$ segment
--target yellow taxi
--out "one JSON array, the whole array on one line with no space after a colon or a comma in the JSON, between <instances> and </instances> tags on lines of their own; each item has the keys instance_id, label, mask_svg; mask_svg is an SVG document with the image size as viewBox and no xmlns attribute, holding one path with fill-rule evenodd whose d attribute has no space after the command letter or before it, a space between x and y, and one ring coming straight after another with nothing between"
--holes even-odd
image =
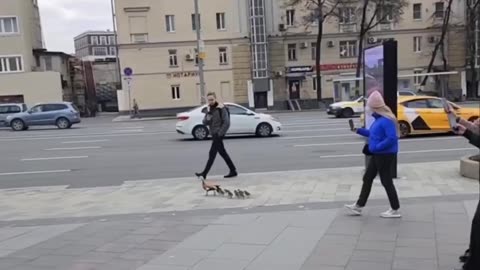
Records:
<instances>
[{"instance_id":1,"label":"yellow taxi","mask_svg":"<svg viewBox=\"0 0 480 270\"><path fill-rule=\"evenodd\" d=\"M450 126L447 113L444 109L442 99L437 97L427 96L402 96L398 98L398 117L401 135L402 138L411 135L446 133L451 132ZM480 109L478 106L473 108L462 107L451 102L449 103L455 111L456 116L470 121L474 121L480 117ZM364 115L362 115L361 119L363 124Z\"/></svg>"}]
</instances>

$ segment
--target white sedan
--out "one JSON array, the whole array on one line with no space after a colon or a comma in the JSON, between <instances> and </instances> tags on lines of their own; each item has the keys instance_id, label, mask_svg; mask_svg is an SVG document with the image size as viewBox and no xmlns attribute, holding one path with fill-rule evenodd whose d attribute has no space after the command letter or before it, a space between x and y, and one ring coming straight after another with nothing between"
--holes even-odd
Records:
<instances>
[{"instance_id":1,"label":"white sedan","mask_svg":"<svg viewBox=\"0 0 480 270\"><path fill-rule=\"evenodd\" d=\"M227 135L242 134L249 134L256 135L260 137L268 137L272 135L280 133L282 129L281 123L271 115L261 113L257 113L237 104L229 103L225 103L230 113L230 128ZM178 121L176 125L176 130L179 134L188 135L192 135L194 139L203 140L207 138L209 134L209 130L202 122L203 119L207 110L206 105L204 105L185 112L177 114Z\"/></svg>"}]
</instances>

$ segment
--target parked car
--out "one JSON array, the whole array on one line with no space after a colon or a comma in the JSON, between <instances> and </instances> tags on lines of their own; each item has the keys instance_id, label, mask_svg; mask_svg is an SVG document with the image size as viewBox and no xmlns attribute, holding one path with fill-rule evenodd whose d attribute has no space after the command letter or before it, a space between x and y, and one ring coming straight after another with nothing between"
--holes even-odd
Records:
<instances>
[{"instance_id":1,"label":"parked car","mask_svg":"<svg viewBox=\"0 0 480 270\"><path fill-rule=\"evenodd\" d=\"M59 102L57 103L52 103L38 104L27 111L11 115L6 118L7 125L11 127L15 131L27 130L31 126L50 125L54 125L61 129L71 128L73 124L76 124L81 122L79 111L74 104L67 102Z\"/></svg>"},{"instance_id":2,"label":"parked car","mask_svg":"<svg viewBox=\"0 0 480 270\"><path fill-rule=\"evenodd\" d=\"M24 112L28 110L26 104L20 103L15 103L11 104L0 104L0 126L5 126L6 124L6 118L11 115L14 114Z\"/></svg>"},{"instance_id":3,"label":"parked car","mask_svg":"<svg viewBox=\"0 0 480 270\"><path fill-rule=\"evenodd\" d=\"M437 97L429 96L403 96L398 98L398 109L397 111L401 137L405 137L411 135L447 133L451 132L451 129L447 113L444 109L442 99ZM452 102L449 102L458 117L461 117L470 121L474 121L480 117L480 108L472 108L462 107ZM361 121L363 124L364 116L362 113Z\"/></svg>"},{"instance_id":4,"label":"parked car","mask_svg":"<svg viewBox=\"0 0 480 270\"><path fill-rule=\"evenodd\" d=\"M268 137L274 134L278 134L282 129L281 123L276 119L270 115L261 113L254 112L240 105L231 103L225 103L225 106L229 109L231 125L227 135L242 134L253 134L262 137ZM177 114L178 121L176 125L176 130L179 134L193 136L194 139L201 140L208 138L209 134L208 127L203 124L203 120L208 108L204 105L185 112Z\"/></svg>"}]
</instances>

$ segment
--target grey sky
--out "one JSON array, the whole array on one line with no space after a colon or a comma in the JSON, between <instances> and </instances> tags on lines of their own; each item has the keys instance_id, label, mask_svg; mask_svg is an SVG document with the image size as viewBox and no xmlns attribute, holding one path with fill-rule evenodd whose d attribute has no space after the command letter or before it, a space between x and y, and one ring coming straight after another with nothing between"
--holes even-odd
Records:
<instances>
[{"instance_id":1,"label":"grey sky","mask_svg":"<svg viewBox=\"0 0 480 270\"><path fill-rule=\"evenodd\" d=\"M69 53L74 53L74 48L73 37L87 30L100 30L113 29L111 15L110 0L39 0L43 31L46 46L48 50L57 51L63 51Z\"/></svg>"}]
</instances>

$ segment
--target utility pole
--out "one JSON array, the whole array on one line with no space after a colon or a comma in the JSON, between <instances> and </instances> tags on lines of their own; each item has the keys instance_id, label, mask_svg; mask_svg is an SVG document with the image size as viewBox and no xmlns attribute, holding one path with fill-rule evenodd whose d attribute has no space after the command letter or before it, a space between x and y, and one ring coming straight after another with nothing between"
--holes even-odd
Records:
<instances>
[{"instance_id":1,"label":"utility pole","mask_svg":"<svg viewBox=\"0 0 480 270\"><path fill-rule=\"evenodd\" d=\"M201 33L201 24L199 10L199 0L194 0L195 12L195 22L196 30L197 44L198 66L199 75L200 83L200 88L201 104L202 104L206 103L205 96L206 98L205 88L204 69L205 47L204 41L202 40Z\"/></svg>"}]
</instances>

